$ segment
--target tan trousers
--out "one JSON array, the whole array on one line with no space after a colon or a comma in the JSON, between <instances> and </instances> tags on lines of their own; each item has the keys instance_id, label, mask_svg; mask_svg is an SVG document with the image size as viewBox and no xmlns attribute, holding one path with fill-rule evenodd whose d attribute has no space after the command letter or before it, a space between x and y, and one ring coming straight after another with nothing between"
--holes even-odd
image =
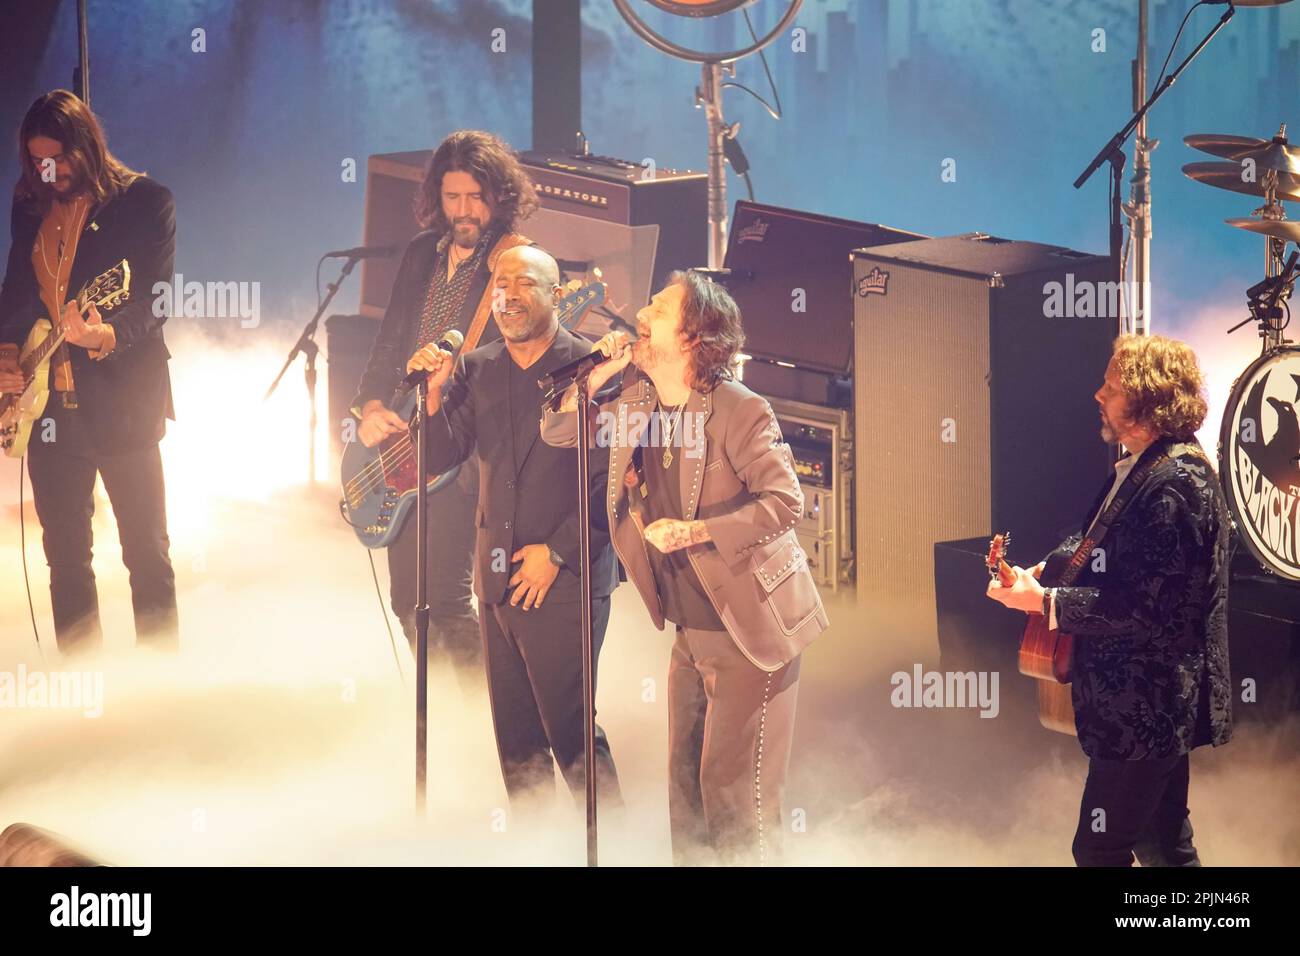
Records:
<instances>
[{"instance_id":1,"label":"tan trousers","mask_svg":"<svg viewBox=\"0 0 1300 956\"><path fill-rule=\"evenodd\" d=\"M764 672L746 659L726 632L677 628L669 669L669 804L674 860L679 864L706 862L765 864L779 862L784 824L782 800L792 740L798 684L799 657L775 672Z\"/></svg>"}]
</instances>

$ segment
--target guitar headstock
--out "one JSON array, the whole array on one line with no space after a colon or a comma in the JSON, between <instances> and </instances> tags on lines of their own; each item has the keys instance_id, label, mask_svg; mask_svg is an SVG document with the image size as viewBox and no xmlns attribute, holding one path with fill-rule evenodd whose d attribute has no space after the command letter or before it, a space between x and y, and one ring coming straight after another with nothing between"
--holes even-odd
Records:
<instances>
[{"instance_id":1,"label":"guitar headstock","mask_svg":"<svg viewBox=\"0 0 1300 956\"><path fill-rule=\"evenodd\" d=\"M1014 582L1014 575L1006 559L1011 543L1011 532L1007 531L995 534L990 543L988 555L986 559L986 566L991 578L998 578L1003 586L1011 586Z\"/></svg>"},{"instance_id":2,"label":"guitar headstock","mask_svg":"<svg viewBox=\"0 0 1300 956\"><path fill-rule=\"evenodd\" d=\"M128 261L124 259L98 276L86 285L77 296L78 307L83 311L92 304L107 311L115 308L130 298L131 273Z\"/></svg>"},{"instance_id":3,"label":"guitar headstock","mask_svg":"<svg viewBox=\"0 0 1300 956\"><path fill-rule=\"evenodd\" d=\"M556 306L555 315L560 324L571 329L576 322L574 320L587 310L603 304L606 297L607 285L597 280L566 295Z\"/></svg>"}]
</instances>

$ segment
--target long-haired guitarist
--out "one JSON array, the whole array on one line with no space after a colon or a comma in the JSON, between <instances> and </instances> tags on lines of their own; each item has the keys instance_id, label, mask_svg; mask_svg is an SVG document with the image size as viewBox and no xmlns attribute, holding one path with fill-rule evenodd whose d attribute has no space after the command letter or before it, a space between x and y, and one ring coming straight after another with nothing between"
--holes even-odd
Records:
<instances>
[{"instance_id":1,"label":"long-haired guitarist","mask_svg":"<svg viewBox=\"0 0 1300 956\"><path fill-rule=\"evenodd\" d=\"M407 431L408 423L392 409L394 395L406 373L406 360L426 344L438 342L448 330L457 329L465 336L464 352L500 336L490 318L493 292L488 281L502 250L530 242L514 228L538 206L534 188L510 147L492 133L462 129L449 135L436 149L416 198L416 217L425 229L411 240L399 267L391 297L352 407L359 420L358 439L369 448ZM457 480L428 497L428 554L429 649L461 668L480 673L482 653L470 584L473 562L478 484L476 456L462 466ZM391 606L415 652L416 532L414 517L408 519L388 548Z\"/></svg>"},{"instance_id":2,"label":"long-haired guitarist","mask_svg":"<svg viewBox=\"0 0 1300 956\"><path fill-rule=\"evenodd\" d=\"M1189 752L1198 745L1227 743L1231 735L1231 702L1227 634L1228 547L1230 526L1218 480L1194 436L1207 412L1196 355L1183 343L1162 337L1125 335L1118 339L1097 394L1102 438L1127 450L1094 502L1079 533L1066 540L1045 562L1032 569L1014 567L1014 585L991 582L988 594L1008 607L1046 615L1052 627L1073 636L1072 699L1079 742L1090 760L1072 852L1079 866L1128 866L1135 855L1143 865L1199 866L1188 813ZM1081 570L1070 586L1044 588L1038 576L1074 555L1099 524L1109 527L1078 565Z\"/></svg>"},{"instance_id":3,"label":"long-haired guitarist","mask_svg":"<svg viewBox=\"0 0 1300 956\"><path fill-rule=\"evenodd\" d=\"M117 519L125 564L129 573L138 639L168 647L176 642L177 611L164 504L164 483L159 446L167 418L174 418L163 325L167 310L155 308L149 289L173 276L174 208L170 191L113 157L96 116L79 98L63 89L39 96L23 119L18 137L21 172L12 210L12 240L0 301L0 342L19 347L40 345L29 341L37 320L47 315L65 334L49 365L49 381L29 382L13 352L0 359L0 393L52 389L25 449L48 564L56 639L61 650L94 650L102 641L94 575L91 566L93 491L97 474L102 478ZM79 289L123 259L128 261L135 295L105 315L92 304L83 313L74 300Z\"/></svg>"},{"instance_id":4,"label":"long-haired guitarist","mask_svg":"<svg viewBox=\"0 0 1300 956\"><path fill-rule=\"evenodd\" d=\"M669 812L674 860L764 864L778 859L782 840L782 799L793 734L802 650L828 626L828 619L794 530L804 504L791 453L768 402L734 380L733 371L743 338L740 309L725 289L694 272L676 273L637 315L638 340L630 347L623 332L609 334L595 346L612 359L596 368L588 382L593 391L628 369L597 417L604 420L596 439L609 484L604 503L613 546L657 627L675 628L668 675L669 744ZM577 395L571 387L557 411L547 410L540 425L544 442L562 447L577 446Z\"/></svg>"}]
</instances>

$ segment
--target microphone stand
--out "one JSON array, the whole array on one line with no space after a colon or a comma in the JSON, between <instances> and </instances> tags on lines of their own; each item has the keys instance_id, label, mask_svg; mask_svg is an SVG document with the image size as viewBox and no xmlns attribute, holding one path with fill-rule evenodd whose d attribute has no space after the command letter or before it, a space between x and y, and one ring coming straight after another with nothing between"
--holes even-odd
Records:
<instances>
[{"instance_id":1,"label":"microphone stand","mask_svg":"<svg viewBox=\"0 0 1300 956\"><path fill-rule=\"evenodd\" d=\"M580 612L582 647L583 714L584 720L584 757L586 792L586 839L588 867L598 867L598 843L595 750L595 703L594 679L595 671L592 608L592 584L590 574L590 475L588 442L589 394L588 386L591 368L577 378L577 399L579 511L579 570L581 598Z\"/></svg>"},{"instance_id":2,"label":"microphone stand","mask_svg":"<svg viewBox=\"0 0 1300 956\"><path fill-rule=\"evenodd\" d=\"M317 377L315 362L319 347L313 340L319 321L344 280L352 271L360 257L355 255L348 257L337 279L327 285L327 294L291 349L281 369L265 394L263 400L269 399L276 389L282 378L299 353L306 354L305 381L310 405L309 422L310 429L308 450L309 458L308 484L314 486L316 482L316 437L317 421L316 388Z\"/></svg>"},{"instance_id":3,"label":"microphone stand","mask_svg":"<svg viewBox=\"0 0 1300 956\"><path fill-rule=\"evenodd\" d=\"M544 400L544 407L557 408L571 383L577 390L578 470L579 498L578 516L579 542L580 616L582 659L582 671L587 867L598 867L598 828L595 749L595 664L592 609L592 585L590 573L590 474L588 437L589 433L589 377L594 365L581 370L574 378L552 382Z\"/></svg>"},{"instance_id":4,"label":"microphone stand","mask_svg":"<svg viewBox=\"0 0 1300 956\"><path fill-rule=\"evenodd\" d=\"M416 488L421 490L416 499L416 592L415 625L417 637L416 662L415 799L417 813L422 819L425 812L427 787L427 731L428 709L427 702L428 668L427 652L428 644L429 608L427 597L427 492L427 426L428 418L426 405L428 394L427 376L421 376L416 386L417 400L414 422L416 434Z\"/></svg>"},{"instance_id":5,"label":"microphone stand","mask_svg":"<svg viewBox=\"0 0 1300 956\"><path fill-rule=\"evenodd\" d=\"M1166 77L1128 121L1099 151L1073 184L1074 188L1079 189L1104 162L1110 161L1113 171L1112 195L1110 205L1110 252L1113 270L1117 280L1120 273L1123 228L1120 221L1121 204L1120 195L1122 175L1125 157L1120 148L1160 97L1174 84L1185 69L1201 52L1234 15L1237 9L1231 2L1216 24L1183 61Z\"/></svg>"}]
</instances>

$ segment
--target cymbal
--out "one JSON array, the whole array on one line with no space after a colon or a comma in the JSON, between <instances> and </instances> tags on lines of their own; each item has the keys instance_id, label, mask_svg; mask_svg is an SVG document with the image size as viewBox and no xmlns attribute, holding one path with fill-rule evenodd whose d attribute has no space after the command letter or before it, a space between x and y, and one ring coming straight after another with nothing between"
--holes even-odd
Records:
<instances>
[{"instance_id":1,"label":"cymbal","mask_svg":"<svg viewBox=\"0 0 1300 956\"><path fill-rule=\"evenodd\" d=\"M1259 169L1271 169L1294 174L1300 174L1300 147L1290 145L1283 133L1269 140L1226 134L1193 134L1185 137L1184 142L1193 148L1240 163L1251 158Z\"/></svg>"},{"instance_id":2,"label":"cymbal","mask_svg":"<svg viewBox=\"0 0 1300 956\"><path fill-rule=\"evenodd\" d=\"M1300 242L1300 221L1262 219L1251 217L1225 219L1226 223L1236 228L1293 242Z\"/></svg>"},{"instance_id":3,"label":"cymbal","mask_svg":"<svg viewBox=\"0 0 1300 956\"><path fill-rule=\"evenodd\" d=\"M1212 186L1254 196L1264 197L1263 174L1254 182L1242 180L1243 167L1233 162L1199 162L1183 165L1182 170L1190 179ZM1294 175L1276 170L1277 182L1276 198L1300 202L1300 175Z\"/></svg>"}]
</instances>

